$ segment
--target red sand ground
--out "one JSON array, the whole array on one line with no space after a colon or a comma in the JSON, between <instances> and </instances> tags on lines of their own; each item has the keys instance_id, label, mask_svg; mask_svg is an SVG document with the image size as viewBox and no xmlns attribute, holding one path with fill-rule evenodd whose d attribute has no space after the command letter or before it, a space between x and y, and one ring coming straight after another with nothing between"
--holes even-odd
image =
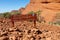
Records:
<instances>
[{"instance_id":1,"label":"red sand ground","mask_svg":"<svg viewBox=\"0 0 60 40\"><path fill-rule=\"evenodd\" d=\"M33 26L33 22L26 22L28 21L20 22L15 22L15 24L13 28L10 20L11 19L1 19L0 22L0 40L60 40L60 27L59 26L51 25L44 23L39 23L38 21L36 27Z\"/></svg>"}]
</instances>

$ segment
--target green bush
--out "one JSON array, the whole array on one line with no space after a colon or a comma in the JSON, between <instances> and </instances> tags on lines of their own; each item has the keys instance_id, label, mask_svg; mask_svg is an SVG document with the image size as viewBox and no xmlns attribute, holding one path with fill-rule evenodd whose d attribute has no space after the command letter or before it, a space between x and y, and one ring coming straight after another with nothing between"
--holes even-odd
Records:
<instances>
[{"instance_id":1,"label":"green bush","mask_svg":"<svg viewBox=\"0 0 60 40\"><path fill-rule=\"evenodd\" d=\"M27 14L35 14L33 13L37 14L37 21L41 23L41 22L45 22L43 23L47 22L43 19L45 18L40 15L41 13L40 9L39 11L33 12L35 11L31 11Z\"/></svg>"},{"instance_id":2,"label":"green bush","mask_svg":"<svg viewBox=\"0 0 60 40\"><path fill-rule=\"evenodd\" d=\"M31 11L27 14L34 14L36 12L33 11Z\"/></svg>"},{"instance_id":3,"label":"green bush","mask_svg":"<svg viewBox=\"0 0 60 40\"><path fill-rule=\"evenodd\" d=\"M18 12L10 12L0 13L0 17L9 18L10 18L11 15L18 15L22 13L20 12L16 11Z\"/></svg>"},{"instance_id":4,"label":"green bush","mask_svg":"<svg viewBox=\"0 0 60 40\"><path fill-rule=\"evenodd\" d=\"M16 15L21 14L21 12L11 12L11 15Z\"/></svg>"},{"instance_id":5,"label":"green bush","mask_svg":"<svg viewBox=\"0 0 60 40\"><path fill-rule=\"evenodd\" d=\"M3 17L8 18L12 15L8 12L5 13L3 13Z\"/></svg>"}]
</instances>

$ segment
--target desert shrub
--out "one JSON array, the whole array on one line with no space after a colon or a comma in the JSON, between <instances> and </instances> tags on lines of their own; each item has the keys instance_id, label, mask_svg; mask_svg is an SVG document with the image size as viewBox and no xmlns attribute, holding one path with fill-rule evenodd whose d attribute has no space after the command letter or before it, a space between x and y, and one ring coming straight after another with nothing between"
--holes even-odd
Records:
<instances>
[{"instance_id":1,"label":"desert shrub","mask_svg":"<svg viewBox=\"0 0 60 40\"><path fill-rule=\"evenodd\" d=\"M22 13L20 12L10 12L12 16L13 15L18 15Z\"/></svg>"},{"instance_id":2,"label":"desert shrub","mask_svg":"<svg viewBox=\"0 0 60 40\"><path fill-rule=\"evenodd\" d=\"M44 17L41 16L41 11L40 10L34 13L38 14L37 15L37 21L41 23L42 22L46 23L45 22Z\"/></svg>"},{"instance_id":3,"label":"desert shrub","mask_svg":"<svg viewBox=\"0 0 60 40\"><path fill-rule=\"evenodd\" d=\"M3 13L3 17L8 18L12 15L8 12L5 13Z\"/></svg>"},{"instance_id":4,"label":"desert shrub","mask_svg":"<svg viewBox=\"0 0 60 40\"><path fill-rule=\"evenodd\" d=\"M34 14L36 12L33 11L31 11L27 14Z\"/></svg>"},{"instance_id":5,"label":"desert shrub","mask_svg":"<svg viewBox=\"0 0 60 40\"><path fill-rule=\"evenodd\" d=\"M58 21L55 23L60 25L60 21Z\"/></svg>"},{"instance_id":6,"label":"desert shrub","mask_svg":"<svg viewBox=\"0 0 60 40\"><path fill-rule=\"evenodd\" d=\"M39 11L33 12L35 11L31 11L27 14L32 14L33 16L34 13L37 14L37 21L41 23L43 20L44 24L46 21L43 19L45 18L40 15L41 13L40 9Z\"/></svg>"},{"instance_id":7,"label":"desert shrub","mask_svg":"<svg viewBox=\"0 0 60 40\"><path fill-rule=\"evenodd\" d=\"M60 13L56 13L55 20L54 19L54 24L56 24L60 25Z\"/></svg>"},{"instance_id":8,"label":"desert shrub","mask_svg":"<svg viewBox=\"0 0 60 40\"><path fill-rule=\"evenodd\" d=\"M11 15L18 15L22 13L20 12L16 11L18 12L10 12L0 13L0 17L9 18L10 18Z\"/></svg>"},{"instance_id":9,"label":"desert shrub","mask_svg":"<svg viewBox=\"0 0 60 40\"><path fill-rule=\"evenodd\" d=\"M56 25L58 23L52 23Z\"/></svg>"},{"instance_id":10,"label":"desert shrub","mask_svg":"<svg viewBox=\"0 0 60 40\"><path fill-rule=\"evenodd\" d=\"M53 25L53 22L47 22L51 25Z\"/></svg>"},{"instance_id":11,"label":"desert shrub","mask_svg":"<svg viewBox=\"0 0 60 40\"><path fill-rule=\"evenodd\" d=\"M3 13L0 13L0 18L3 18Z\"/></svg>"},{"instance_id":12,"label":"desert shrub","mask_svg":"<svg viewBox=\"0 0 60 40\"><path fill-rule=\"evenodd\" d=\"M36 12L37 16L37 21L38 21L42 22L41 21L40 17L41 18L40 14L41 14L40 10Z\"/></svg>"}]
</instances>

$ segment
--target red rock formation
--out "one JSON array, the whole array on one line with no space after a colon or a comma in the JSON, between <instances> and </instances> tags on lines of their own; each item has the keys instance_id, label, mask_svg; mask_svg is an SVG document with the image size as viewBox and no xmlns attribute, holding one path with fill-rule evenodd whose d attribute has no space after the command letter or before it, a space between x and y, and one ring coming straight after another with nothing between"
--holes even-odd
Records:
<instances>
[{"instance_id":1,"label":"red rock formation","mask_svg":"<svg viewBox=\"0 0 60 40\"><path fill-rule=\"evenodd\" d=\"M43 16L47 22L49 22L53 21L53 20L55 17L56 13L59 13L60 11L60 5L59 7L60 3L59 4L60 0L30 0L30 2L26 7L24 11L23 10L22 14L26 14L31 11L35 11L34 12L39 10L43 11L41 12L41 16Z\"/></svg>"},{"instance_id":2,"label":"red rock formation","mask_svg":"<svg viewBox=\"0 0 60 40\"><path fill-rule=\"evenodd\" d=\"M30 0L30 2L33 2L31 3L36 2L60 2L60 0Z\"/></svg>"},{"instance_id":3,"label":"red rock formation","mask_svg":"<svg viewBox=\"0 0 60 40\"><path fill-rule=\"evenodd\" d=\"M18 12L18 10L13 10L10 12Z\"/></svg>"},{"instance_id":4,"label":"red rock formation","mask_svg":"<svg viewBox=\"0 0 60 40\"><path fill-rule=\"evenodd\" d=\"M17 11L22 12L26 9L25 8L21 8Z\"/></svg>"}]
</instances>

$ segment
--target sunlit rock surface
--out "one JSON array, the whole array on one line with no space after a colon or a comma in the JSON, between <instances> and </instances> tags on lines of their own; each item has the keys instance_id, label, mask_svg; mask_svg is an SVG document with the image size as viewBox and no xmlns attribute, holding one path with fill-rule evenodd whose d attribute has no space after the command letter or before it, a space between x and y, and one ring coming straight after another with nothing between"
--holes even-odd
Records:
<instances>
[{"instance_id":1,"label":"sunlit rock surface","mask_svg":"<svg viewBox=\"0 0 60 40\"><path fill-rule=\"evenodd\" d=\"M25 9L22 11L22 14L28 14L28 12L33 11L35 12L40 10L41 12L41 16L43 16L46 21L46 22L50 22L54 20L57 12L58 14L60 11L60 0L30 0L30 3L26 5Z\"/></svg>"}]
</instances>

